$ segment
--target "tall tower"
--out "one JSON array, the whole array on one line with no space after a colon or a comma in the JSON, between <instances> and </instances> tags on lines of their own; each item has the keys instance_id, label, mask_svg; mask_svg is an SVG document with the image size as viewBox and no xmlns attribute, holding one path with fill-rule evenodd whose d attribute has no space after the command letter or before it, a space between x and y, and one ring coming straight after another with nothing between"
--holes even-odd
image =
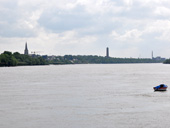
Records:
<instances>
[{"instance_id":1,"label":"tall tower","mask_svg":"<svg viewBox=\"0 0 170 128\"><path fill-rule=\"evenodd\" d=\"M106 51L106 57L109 57L109 48L107 46Z\"/></svg>"},{"instance_id":2,"label":"tall tower","mask_svg":"<svg viewBox=\"0 0 170 128\"><path fill-rule=\"evenodd\" d=\"M153 54L153 50L152 53L152 59L154 59Z\"/></svg>"},{"instance_id":3,"label":"tall tower","mask_svg":"<svg viewBox=\"0 0 170 128\"><path fill-rule=\"evenodd\" d=\"M27 55L29 54L27 46L27 42L26 41L25 47L24 54Z\"/></svg>"}]
</instances>

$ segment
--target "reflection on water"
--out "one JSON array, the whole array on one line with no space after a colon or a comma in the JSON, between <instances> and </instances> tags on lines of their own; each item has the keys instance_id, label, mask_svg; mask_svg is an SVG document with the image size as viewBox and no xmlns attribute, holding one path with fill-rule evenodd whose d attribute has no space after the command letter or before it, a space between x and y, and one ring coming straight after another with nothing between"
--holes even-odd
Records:
<instances>
[{"instance_id":1,"label":"reflection on water","mask_svg":"<svg viewBox=\"0 0 170 128\"><path fill-rule=\"evenodd\" d=\"M48 128L46 127L55 128L105 128L134 128L141 127L150 128L161 127L165 128L170 126L169 117L170 109L169 111L170 103L170 91L160 92L154 92L153 87L163 83L170 85L170 66L161 64L120 64L92 65L88 65L70 65L48 66L22 67L0 68L0 75L1 79L0 84L0 126L3 128Z\"/></svg>"}]
</instances>

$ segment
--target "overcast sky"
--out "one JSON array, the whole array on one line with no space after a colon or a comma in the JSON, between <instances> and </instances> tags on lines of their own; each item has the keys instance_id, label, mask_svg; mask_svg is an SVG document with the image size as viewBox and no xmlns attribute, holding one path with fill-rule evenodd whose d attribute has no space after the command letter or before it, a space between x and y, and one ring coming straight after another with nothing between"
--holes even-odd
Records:
<instances>
[{"instance_id":1,"label":"overcast sky","mask_svg":"<svg viewBox=\"0 0 170 128\"><path fill-rule=\"evenodd\" d=\"M75 55L98 55L105 56L106 52L106 47L109 47L111 57L133 57L150 58L153 50L154 55L169 58L170 56L170 0L48 0L0 0L0 53L6 50L14 52L17 51L21 53L24 53L25 42L28 43L29 52L34 51L39 52L39 54L58 55L64 55L68 54Z\"/></svg>"}]
</instances>

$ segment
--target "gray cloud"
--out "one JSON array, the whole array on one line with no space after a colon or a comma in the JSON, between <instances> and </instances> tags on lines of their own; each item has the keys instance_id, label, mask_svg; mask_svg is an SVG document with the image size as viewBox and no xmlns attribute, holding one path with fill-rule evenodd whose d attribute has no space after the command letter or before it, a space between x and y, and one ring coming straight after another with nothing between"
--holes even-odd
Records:
<instances>
[{"instance_id":1,"label":"gray cloud","mask_svg":"<svg viewBox=\"0 0 170 128\"><path fill-rule=\"evenodd\" d=\"M27 37L34 37L36 34L34 29L29 27L28 23L29 21L29 10L23 10L23 7L19 5L18 1L16 0L12 1L6 0L8 1L0 1L0 33L0 37L22 37L20 38Z\"/></svg>"},{"instance_id":2,"label":"gray cloud","mask_svg":"<svg viewBox=\"0 0 170 128\"><path fill-rule=\"evenodd\" d=\"M35 1L31 0L4 0L0 2L0 41L4 41L13 43L11 38L15 38L15 41L23 43L23 39L32 42L36 46L38 46L45 50L47 54L58 54L54 51L59 51L61 50L55 46L59 46L63 47L62 52L63 54L67 52L71 53L73 52L72 47L77 48L77 54L81 54L82 49L88 49L92 48L94 50L87 50L87 53L92 51L95 53L104 54L98 49L104 49L108 46L114 50L114 56L126 56L128 51L128 56L134 56L135 52L137 56L148 47L147 55L151 49L159 50L158 54L164 56L168 56L169 52L164 53L165 49L170 46L167 42L170 41L168 33L170 32L170 21L168 17L170 16L170 11L169 7L170 3L168 0L162 0L164 1L156 0L145 1L137 0L84 0L86 1L78 0L51 0L50 2L39 0ZM3 47L2 43L0 42L0 46ZM54 49L53 53L51 53L52 49Z\"/></svg>"},{"instance_id":3,"label":"gray cloud","mask_svg":"<svg viewBox=\"0 0 170 128\"><path fill-rule=\"evenodd\" d=\"M43 12L38 21L41 26L48 30L50 30L54 32L61 32L70 30L83 28L91 26L93 23L94 25L93 16L89 15L84 11L83 7L78 7L80 8L75 8L74 10L68 11L60 10L56 9L52 11L50 10Z\"/></svg>"}]
</instances>

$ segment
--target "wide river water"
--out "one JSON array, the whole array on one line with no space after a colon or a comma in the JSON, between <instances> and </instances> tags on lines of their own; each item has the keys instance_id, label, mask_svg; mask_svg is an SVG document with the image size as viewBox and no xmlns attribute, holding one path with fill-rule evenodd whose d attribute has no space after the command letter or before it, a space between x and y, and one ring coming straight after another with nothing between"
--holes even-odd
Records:
<instances>
[{"instance_id":1,"label":"wide river water","mask_svg":"<svg viewBox=\"0 0 170 128\"><path fill-rule=\"evenodd\" d=\"M85 65L61 65L39 66L8 67L0 67L0 128L170 128L170 91L160 92L154 92L153 87L162 83L170 85L170 65L160 64L89 64Z\"/></svg>"}]
</instances>

